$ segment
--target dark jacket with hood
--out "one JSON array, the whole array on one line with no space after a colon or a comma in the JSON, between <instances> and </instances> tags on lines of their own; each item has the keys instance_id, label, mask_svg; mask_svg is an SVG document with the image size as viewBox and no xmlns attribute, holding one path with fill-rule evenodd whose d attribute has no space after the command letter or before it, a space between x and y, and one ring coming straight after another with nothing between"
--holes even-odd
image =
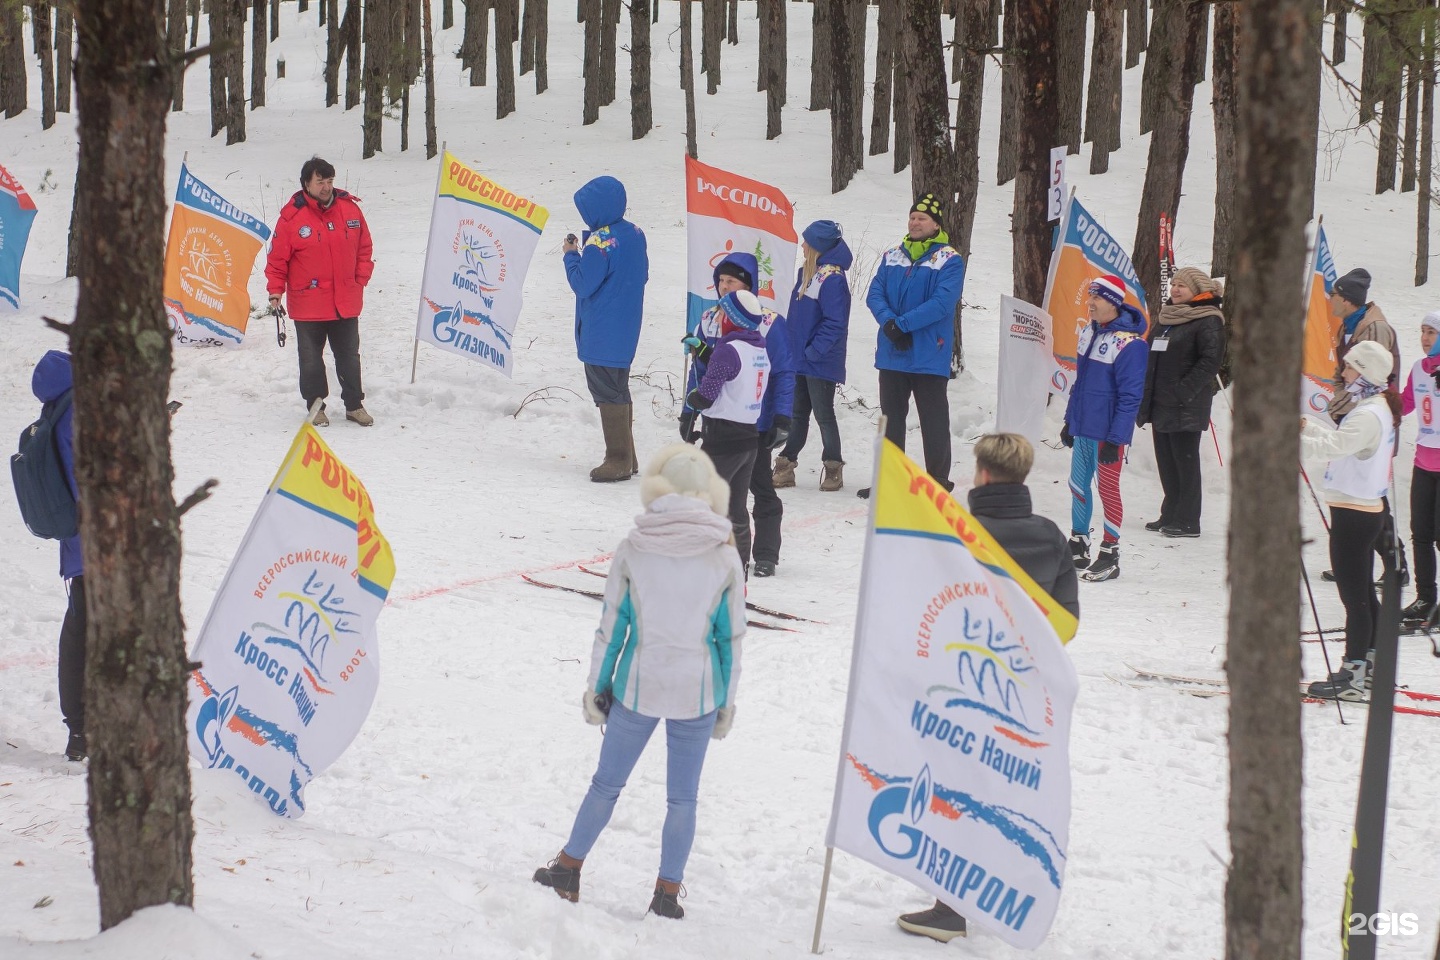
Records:
<instances>
[{"instance_id":1,"label":"dark jacket with hood","mask_svg":"<svg viewBox=\"0 0 1440 960\"><path fill-rule=\"evenodd\" d=\"M1222 298L1215 294L1201 293L1185 304L1165 304L1148 338L1150 346L1144 393L1136 419L1137 426L1151 425L1153 430L1160 433L1199 432L1208 429L1217 374L1225 354L1224 319L1221 310Z\"/></svg>"},{"instance_id":2,"label":"dark jacket with hood","mask_svg":"<svg viewBox=\"0 0 1440 960\"><path fill-rule=\"evenodd\" d=\"M790 351L798 374L837 383L845 383L848 328L851 306L851 293L846 273L853 263L853 255L843 239L818 258L818 269L807 290L800 289L804 269L797 271L797 283L787 304L787 321Z\"/></svg>"},{"instance_id":3,"label":"dark jacket with hood","mask_svg":"<svg viewBox=\"0 0 1440 960\"><path fill-rule=\"evenodd\" d=\"M1077 571L1064 534L1051 520L1033 513L1031 496L1026 484L1008 483L993 483L971 489L968 495L970 512L1027 574L1059 604L1078 619L1080 615Z\"/></svg>"},{"instance_id":4,"label":"dark jacket with hood","mask_svg":"<svg viewBox=\"0 0 1440 960\"><path fill-rule=\"evenodd\" d=\"M576 297L575 337L578 357L585 364L628 369L633 363L642 322L645 286L648 281L648 253L644 231L623 218L627 201L624 185L612 176L600 176L583 185L574 196L575 206L589 229L580 252L566 252L564 259L567 280Z\"/></svg>"},{"instance_id":5,"label":"dark jacket with hood","mask_svg":"<svg viewBox=\"0 0 1440 960\"><path fill-rule=\"evenodd\" d=\"M1071 435L1124 446L1130 444L1145 384L1148 348L1145 338L1146 320L1135 307L1125 304L1119 308L1119 317L1103 325L1094 321L1081 333L1077 350L1076 378L1069 398L1065 419Z\"/></svg>"},{"instance_id":6,"label":"dark jacket with hood","mask_svg":"<svg viewBox=\"0 0 1440 960\"><path fill-rule=\"evenodd\" d=\"M32 391L43 404L57 399L73 387L73 378L70 354L62 351L50 350L41 358L32 375ZM57 423L55 435L60 456L71 491L78 498L78 488L75 481L73 466L73 403ZM80 536L76 534L60 543L60 573L63 578L69 579L83 575Z\"/></svg>"}]
</instances>

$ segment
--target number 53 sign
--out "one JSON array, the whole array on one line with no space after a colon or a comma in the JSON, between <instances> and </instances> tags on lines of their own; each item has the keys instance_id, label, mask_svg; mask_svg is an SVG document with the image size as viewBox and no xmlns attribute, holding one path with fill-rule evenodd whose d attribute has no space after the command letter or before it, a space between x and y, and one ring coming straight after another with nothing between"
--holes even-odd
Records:
<instances>
[{"instance_id":1,"label":"number 53 sign","mask_svg":"<svg viewBox=\"0 0 1440 960\"><path fill-rule=\"evenodd\" d=\"M1050 181L1048 185L1049 214L1048 221L1058 221L1062 214L1066 190L1065 185L1065 161L1067 153L1067 147L1062 146L1053 148L1050 155Z\"/></svg>"}]
</instances>

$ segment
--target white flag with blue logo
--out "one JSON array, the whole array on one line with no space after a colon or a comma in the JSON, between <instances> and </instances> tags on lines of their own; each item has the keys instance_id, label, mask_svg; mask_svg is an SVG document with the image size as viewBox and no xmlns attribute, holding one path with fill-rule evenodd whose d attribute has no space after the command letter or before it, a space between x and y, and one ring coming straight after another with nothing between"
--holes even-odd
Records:
<instances>
[{"instance_id":1,"label":"white flag with blue logo","mask_svg":"<svg viewBox=\"0 0 1440 960\"><path fill-rule=\"evenodd\" d=\"M1044 592L970 515L919 466L886 440L881 454L862 576L861 601L836 793L827 843L908 880L1012 945L1032 950L1044 941L1056 914L1067 860L1070 811L1069 727L1079 681L1061 642L1074 634L1077 620Z\"/></svg>"}]
</instances>

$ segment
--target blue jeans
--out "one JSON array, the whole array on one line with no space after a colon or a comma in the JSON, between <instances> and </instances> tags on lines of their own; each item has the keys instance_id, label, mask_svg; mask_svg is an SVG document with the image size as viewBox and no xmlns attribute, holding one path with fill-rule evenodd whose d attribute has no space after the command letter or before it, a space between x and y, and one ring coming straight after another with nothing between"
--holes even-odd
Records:
<instances>
[{"instance_id":1,"label":"blue jeans","mask_svg":"<svg viewBox=\"0 0 1440 960\"><path fill-rule=\"evenodd\" d=\"M781 455L793 461L797 459L808 438L810 417L813 413L822 441L822 461L842 461L841 440L834 406L836 389L836 382L796 374L795 383L791 431Z\"/></svg>"},{"instance_id":2,"label":"blue jeans","mask_svg":"<svg viewBox=\"0 0 1440 960\"><path fill-rule=\"evenodd\" d=\"M667 810L662 835L659 880L681 883L695 835L698 786L706 751L716 719L716 711L692 720L666 720L667 758ZM660 719L640 715L614 702L606 726L598 766L563 851L576 860L584 860L611 817L616 802Z\"/></svg>"}]
</instances>

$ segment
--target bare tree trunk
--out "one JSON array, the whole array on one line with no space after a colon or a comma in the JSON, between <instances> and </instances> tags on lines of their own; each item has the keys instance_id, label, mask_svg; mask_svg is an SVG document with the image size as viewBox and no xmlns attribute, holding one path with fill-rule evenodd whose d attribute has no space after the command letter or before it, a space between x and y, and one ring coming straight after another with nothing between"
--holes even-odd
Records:
<instances>
[{"instance_id":1,"label":"bare tree trunk","mask_svg":"<svg viewBox=\"0 0 1440 960\"><path fill-rule=\"evenodd\" d=\"M1407 66L1405 89L1405 125L1401 155L1401 192L1408 192L1415 189L1416 184L1420 102L1421 97L1418 62L1412 60Z\"/></svg>"},{"instance_id":2,"label":"bare tree trunk","mask_svg":"<svg viewBox=\"0 0 1440 960\"><path fill-rule=\"evenodd\" d=\"M364 55L363 73L364 101L362 120L362 159L369 159L382 150L382 128L384 99L389 68L388 53L389 38L388 33L389 4L396 0L369 0L364 5L363 35Z\"/></svg>"},{"instance_id":3,"label":"bare tree trunk","mask_svg":"<svg viewBox=\"0 0 1440 960\"><path fill-rule=\"evenodd\" d=\"M223 58L227 65L226 74L227 106L226 126L227 146L246 141L244 45L238 38L243 37L243 26L246 0L211 0L211 4L226 4L232 7L227 19L238 41L228 50Z\"/></svg>"},{"instance_id":4,"label":"bare tree trunk","mask_svg":"<svg viewBox=\"0 0 1440 960\"><path fill-rule=\"evenodd\" d=\"M833 63L842 66L832 85L830 116L832 157L831 174L831 191L837 193L844 189L862 165L862 157L853 148L858 131L863 95L858 97L850 82L851 72L849 65L858 58L863 62L863 32L857 40L854 34L855 19L852 9L859 7L863 13L863 0L832 0L832 15L830 55Z\"/></svg>"},{"instance_id":5,"label":"bare tree trunk","mask_svg":"<svg viewBox=\"0 0 1440 960\"><path fill-rule=\"evenodd\" d=\"M211 137L226 128L228 111L227 76L227 55L223 50L209 57ZM208 13L210 37L225 37L230 29L228 0L209 0Z\"/></svg>"},{"instance_id":6,"label":"bare tree trunk","mask_svg":"<svg viewBox=\"0 0 1440 960\"><path fill-rule=\"evenodd\" d=\"M1435 64L1437 24L1432 18L1436 0L1423 0L1423 5L1429 15L1421 21L1421 57L1420 68L1422 92L1418 194L1417 201L1417 247L1415 277L1415 285L1420 286L1428 282L1428 263L1430 256L1430 219L1433 185L1434 117L1434 91L1436 80Z\"/></svg>"},{"instance_id":7,"label":"bare tree trunk","mask_svg":"<svg viewBox=\"0 0 1440 960\"><path fill-rule=\"evenodd\" d=\"M1016 31L1018 17L1017 8L1020 0L1006 0L1003 27L1003 65L1002 74L1000 139L997 166L997 185L1002 186L1015 178L1018 162L1019 133L1017 129L1020 110L1019 106L1020 86L1019 78L1020 60L1023 55L1017 48Z\"/></svg>"},{"instance_id":8,"label":"bare tree trunk","mask_svg":"<svg viewBox=\"0 0 1440 960\"><path fill-rule=\"evenodd\" d=\"M252 54L250 90L251 110L256 109L265 105L265 85L267 74L267 65L266 14L267 0L253 0L252 27ZM277 8L279 0L275 0Z\"/></svg>"},{"instance_id":9,"label":"bare tree trunk","mask_svg":"<svg viewBox=\"0 0 1440 960\"><path fill-rule=\"evenodd\" d=\"M1014 296L1035 305L1042 302L1050 256L1052 229L1049 222L1048 190L1050 175L1049 150L1059 142L1059 114L1056 90L1057 54L1055 38L1059 17L1057 0L1012 0L1013 6L1007 8L1007 19L1012 10L1015 16L1014 49L1018 52L1016 67L1018 114L1016 119L1017 155L1012 221Z\"/></svg>"},{"instance_id":10,"label":"bare tree trunk","mask_svg":"<svg viewBox=\"0 0 1440 960\"><path fill-rule=\"evenodd\" d=\"M812 0L812 63L809 110L814 111L828 109L831 101L831 90L833 82L833 66L830 54L831 46L830 33L834 15L832 9L837 0Z\"/></svg>"},{"instance_id":11,"label":"bare tree trunk","mask_svg":"<svg viewBox=\"0 0 1440 960\"><path fill-rule=\"evenodd\" d=\"M1348 0L1330 0L1329 5L1330 9L1335 15L1332 42L1331 62L1335 66L1339 66L1345 62L1347 50L1347 34Z\"/></svg>"},{"instance_id":12,"label":"bare tree trunk","mask_svg":"<svg viewBox=\"0 0 1440 960\"><path fill-rule=\"evenodd\" d=\"M25 110L28 97L28 83L23 34L23 7L18 3L0 2L0 109L4 110L6 118L13 118Z\"/></svg>"},{"instance_id":13,"label":"bare tree trunk","mask_svg":"<svg viewBox=\"0 0 1440 960\"><path fill-rule=\"evenodd\" d=\"M1215 276L1227 276L1229 271L1236 192L1237 162L1236 126L1239 106L1236 88L1239 60L1238 12L1235 4L1219 4L1215 11L1212 75L1213 108L1216 148L1216 186L1211 264L1211 273Z\"/></svg>"},{"instance_id":14,"label":"bare tree trunk","mask_svg":"<svg viewBox=\"0 0 1440 960\"><path fill-rule=\"evenodd\" d=\"M897 36L895 86L893 172L898 173L909 167L911 157L913 100L911 96L904 59L905 28L902 21Z\"/></svg>"},{"instance_id":15,"label":"bare tree trunk","mask_svg":"<svg viewBox=\"0 0 1440 960\"><path fill-rule=\"evenodd\" d=\"M1229 681L1229 826L1231 853L1226 890L1226 960L1300 960L1302 913L1302 729L1296 690L1300 677L1300 645L1296 643L1301 551L1298 494L1299 435L1295 423L1295 385L1300 379L1304 306L1292 283L1277 279L1302 277L1306 256L1305 226L1311 217L1318 127L1321 0L1271 0L1240 4L1238 34L1246 45L1239 61L1237 139L1239 152L1234 252L1227 312L1233 318L1235 399L1228 554L1230 595L1226 668Z\"/></svg>"},{"instance_id":16,"label":"bare tree trunk","mask_svg":"<svg viewBox=\"0 0 1440 960\"><path fill-rule=\"evenodd\" d=\"M362 0L347 0L346 14L340 30L345 49L346 71L346 90L345 107L347 111L358 106L361 102L363 67L362 62Z\"/></svg>"},{"instance_id":17,"label":"bare tree trunk","mask_svg":"<svg viewBox=\"0 0 1440 960\"><path fill-rule=\"evenodd\" d=\"M601 104L601 85L603 48L602 37L602 0L580 0L580 5L584 13L584 49L583 72L584 77L583 100L583 126L597 122L599 108Z\"/></svg>"},{"instance_id":18,"label":"bare tree trunk","mask_svg":"<svg viewBox=\"0 0 1440 960\"><path fill-rule=\"evenodd\" d=\"M908 89L914 164L911 173L912 196L932 191L943 205L943 222L952 225L958 222L959 214L956 208L957 172L950 133L948 85L941 29L940 0L905 0L901 28L901 56ZM835 15L831 29L837 29L844 18Z\"/></svg>"},{"instance_id":19,"label":"bare tree trunk","mask_svg":"<svg viewBox=\"0 0 1440 960\"><path fill-rule=\"evenodd\" d=\"M270 40L278 40L280 28L279 7L280 0L275 0L271 3L270 18ZM308 8L305 6L306 0L300 0L300 9L302 12Z\"/></svg>"},{"instance_id":20,"label":"bare tree trunk","mask_svg":"<svg viewBox=\"0 0 1440 960\"><path fill-rule=\"evenodd\" d=\"M339 77L340 61L343 51L341 40L341 27L338 17L338 0L319 0L322 6L328 8L326 61L324 71L326 86L326 107L337 105L339 101Z\"/></svg>"},{"instance_id":21,"label":"bare tree trunk","mask_svg":"<svg viewBox=\"0 0 1440 960\"><path fill-rule=\"evenodd\" d=\"M535 73L536 95L543 94L548 88L548 0L531 0L536 9L535 18Z\"/></svg>"},{"instance_id":22,"label":"bare tree trunk","mask_svg":"<svg viewBox=\"0 0 1440 960\"><path fill-rule=\"evenodd\" d=\"M881 5L878 16L873 106L869 153L872 157L889 151L892 93L897 60L896 51L901 15L900 3L893 2Z\"/></svg>"},{"instance_id":23,"label":"bare tree trunk","mask_svg":"<svg viewBox=\"0 0 1440 960\"><path fill-rule=\"evenodd\" d=\"M178 60L185 53L186 0L169 0L167 18L167 48L172 59ZM173 75L172 92L172 111L181 112L184 106L184 71L176 70Z\"/></svg>"},{"instance_id":24,"label":"bare tree trunk","mask_svg":"<svg viewBox=\"0 0 1440 960\"><path fill-rule=\"evenodd\" d=\"M519 72L522 77L534 69L534 29L535 5L532 1L525 3L520 25L520 45Z\"/></svg>"},{"instance_id":25,"label":"bare tree trunk","mask_svg":"<svg viewBox=\"0 0 1440 960\"><path fill-rule=\"evenodd\" d=\"M728 0L727 29L727 34L728 42L732 45L738 45L739 41L738 26L738 0Z\"/></svg>"},{"instance_id":26,"label":"bare tree trunk","mask_svg":"<svg viewBox=\"0 0 1440 960\"><path fill-rule=\"evenodd\" d=\"M1148 42L1148 27L1147 22L1148 0L1123 0L1126 4L1126 43L1125 68L1130 69L1140 64L1140 54L1146 51Z\"/></svg>"},{"instance_id":27,"label":"bare tree trunk","mask_svg":"<svg viewBox=\"0 0 1440 960\"><path fill-rule=\"evenodd\" d=\"M174 92L169 72L135 67L165 60L164 5L153 0L81 0L76 9L79 37L79 157L77 177L94 194L81 206L78 297L70 344L75 374L75 475L83 508L80 519L88 616L85 689L90 831L102 929L110 929L145 907L170 903L189 907L193 901L191 792L185 724L189 672L179 600L180 550L179 514L173 499L167 398L171 365L171 336L161 303L167 187L164 181L165 119Z\"/></svg>"},{"instance_id":28,"label":"bare tree trunk","mask_svg":"<svg viewBox=\"0 0 1440 960\"><path fill-rule=\"evenodd\" d=\"M67 242L67 255L65 273L66 278L78 276L80 253L80 240L82 229L82 224L86 223L86 215L83 209L85 196L87 192L84 181L77 178L74 190Z\"/></svg>"},{"instance_id":29,"label":"bare tree trunk","mask_svg":"<svg viewBox=\"0 0 1440 960\"><path fill-rule=\"evenodd\" d=\"M454 25L454 0L442 0L442 23L441 27L442 31L451 29Z\"/></svg>"},{"instance_id":30,"label":"bare tree trunk","mask_svg":"<svg viewBox=\"0 0 1440 960\"><path fill-rule=\"evenodd\" d=\"M776 139L782 133L782 111L787 99L788 71L787 67L788 47L786 32L787 28L787 0L771 0L760 34L767 36L767 56L762 64L766 74L765 86L767 97L767 140Z\"/></svg>"},{"instance_id":31,"label":"bare tree trunk","mask_svg":"<svg viewBox=\"0 0 1440 960\"><path fill-rule=\"evenodd\" d=\"M955 156L957 175L957 196L958 224L949 231L952 245L966 258L970 256L976 203L978 198L980 135L984 94L985 51L990 45L992 0L959 0L957 24L957 48L960 52L958 79L959 91L955 121Z\"/></svg>"},{"instance_id":32,"label":"bare tree trunk","mask_svg":"<svg viewBox=\"0 0 1440 960\"><path fill-rule=\"evenodd\" d=\"M1395 189L1399 146L1399 127L1404 55L1398 32L1402 30L1401 16L1394 13L1394 0L1372 3L1369 9L1376 11L1371 19L1375 26L1373 36L1376 41L1372 74L1362 79L1362 95L1367 101L1381 103L1380 131L1378 142L1376 194Z\"/></svg>"},{"instance_id":33,"label":"bare tree trunk","mask_svg":"<svg viewBox=\"0 0 1440 960\"><path fill-rule=\"evenodd\" d=\"M466 0L465 38L462 42L462 66L469 68L469 86L485 86L488 64L489 26L490 11L496 0Z\"/></svg>"},{"instance_id":34,"label":"bare tree trunk","mask_svg":"<svg viewBox=\"0 0 1440 960\"><path fill-rule=\"evenodd\" d=\"M199 23L200 19L202 4L201 0L187 0L191 19L190 22L190 32L189 47L194 48L198 43Z\"/></svg>"},{"instance_id":35,"label":"bare tree trunk","mask_svg":"<svg viewBox=\"0 0 1440 960\"><path fill-rule=\"evenodd\" d=\"M726 0L705 0L702 4L702 64L707 80L707 95L714 95L718 90L721 80L721 52L725 29Z\"/></svg>"},{"instance_id":36,"label":"bare tree trunk","mask_svg":"<svg viewBox=\"0 0 1440 960\"><path fill-rule=\"evenodd\" d=\"M693 55L693 0L681 0L681 75L685 98L687 154L692 158L698 158L698 150L696 134L695 83Z\"/></svg>"},{"instance_id":37,"label":"bare tree trunk","mask_svg":"<svg viewBox=\"0 0 1440 960\"><path fill-rule=\"evenodd\" d=\"M1092 144L1090 171L1092 175L1108 172L1110 153L1119 148L1123 82L1123 60L1124 0L1095 0L1095 19L1085 139Z\"/></svg>"},{"instance_id":38,"label":"bare tree trunk","mask_svg":"<svg viewBox=\"0 0 1440 960\"><path fill-rule=\"evenodd\" d=\"M1059 140L1053 146L1066 145L1068 154L1078 154L1081 150L1086 51L1085 46L1089 0L1059 0L1059 34L1057 38L1058 107L1060 112Z\"/></svg>"},{"instance_id":39,"label":"bare tree trunk","mask_svg":"<svg viewBox=\"0 0 1440 960\"><path fill-rule=\"evenodd\" d=\"M36 0L32 5L32 25L36 49L40 62L42 130L47 130L56 123L55 93L55 69L51 19L52 15L52 5L44 0Z\"/></svg>"},{"instance_id":40,"label":"bare tree trunk","mask_svg":"<svg viewBox=\"0 0 1440 960\"><path fill-rule=\"evenodd\" d=\"M632 139L643 139L653 127L653 117L651 93L651 71L650 20L648 4L640 0L631 0L630 6L631 36L630 50L631 68L631 84L630 88L632 127Z\"/></svg>"},{"instance_id":41,"label":"bare tree trunk","mask_svg":"<svg viewBox=\"0 0 1440 960\"><path fill-rule=\"evenodd\" d=\"M516 109L516 84L513 42L510 38L515 28L513 23L514 7L509 0L499 0L496 6L495 39L495 55L497 86L496 120L503 119Z\"/></svg>"},{"instance_id":42,"label":"bare tree trunk","mask_svg":"<svg viewBox=\"0 0 1440 960\"><path fill-rule=\"evenodd\" d=\"M73 69L74 19L73 11L67 5L56 9L56 111L70 113Z\"/></svg>"},{"instance_id":43,"label":"bare tree trunk","mask_svg":"<svg viewBox=\"0 0 1440 960\"><path fill-rule=\"evenodd\" d=\"M425 106L426 158L432 160L439 151L436 117L436 102L434 82L434 58L433 15L431 7L431 0L422 0L423 5L422 12L423 17Z\"/></svg>"},{"instance_id":44,"label":"bare tree trunk","mask_svg":"<svg viewBox=\"0 0 1440 960\"><path fill-rule=\"evenodd\" d=\"M602 107L614 103L617 87L617 72L618 25L620 12L620 0L601 0L601 50L600 103Z\"/></svg>"},{"instance_id":45,"label":"bare tree trunk","mask_svg":"<svg viewBox=\"0 0 1440 960\"><path fill-rule=\"evenodd\" d=\"M1166 213L1173 223L1178 207L1188 152L1195 80L1203 54L1198 44L1208 9L1202 4L1189 4L1181 0L1156 0L1148 60L1164 64L1153 75L1152 99L1154 128L1150 140L1135 241L1131 256L1141 283L1151 301L1157 303L1160 290L1159 246L1159 216Z\"/></svg>"}]
</instances>

